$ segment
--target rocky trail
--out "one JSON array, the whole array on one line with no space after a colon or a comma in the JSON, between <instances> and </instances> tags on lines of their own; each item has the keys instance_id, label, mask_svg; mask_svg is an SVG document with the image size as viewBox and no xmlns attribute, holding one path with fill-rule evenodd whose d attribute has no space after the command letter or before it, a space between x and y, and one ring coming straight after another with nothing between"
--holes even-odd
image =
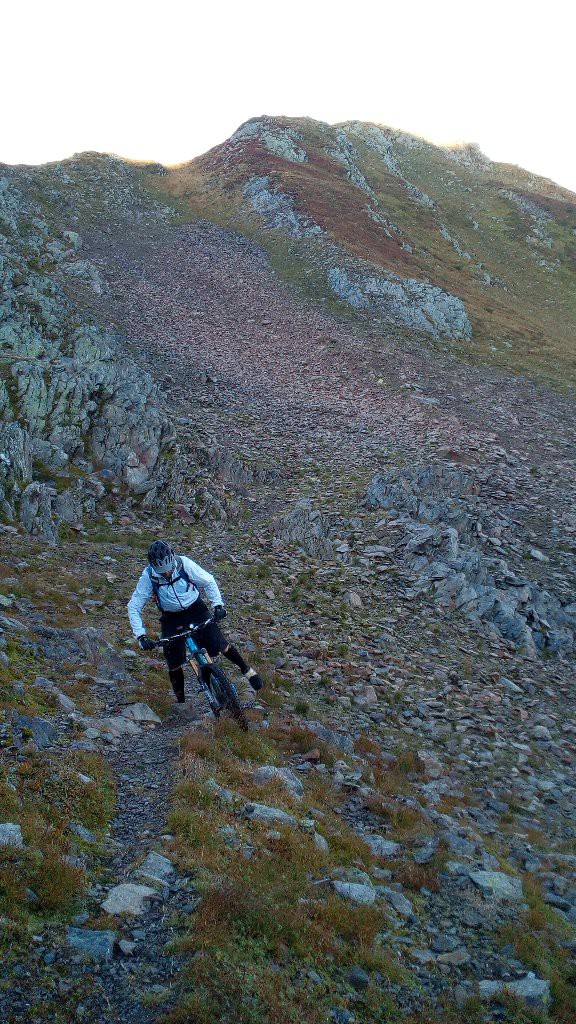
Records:
<instances>
[{"instance_id":1,"label":"rocky trail","mask_svg":"<svg viewBox=\"0 0 576 1024\"><path fill-rule=\"evenodd\" d=\"M547 1013L552 999L570 1005L557 968L544 954L524 963L513 940L519 915L552 912L553 948L562 965L574 961L576 913L576 728L569 622L541 624L558 607L538 596L551 589L565 608L576 580L572 405L525 381L507 380L380 334L369 323L364 336L296 298L271 272L261 249L239 236L199 222L160 232L152 245L94 237L90 254L110 289L100 313L129 336L134 353L160 385L178 436L177 461L200 467L194 479L171 491L175 514L124 508L122 528L134 531L143 551L149 533L161 531L217 574L230 610L229 633L260 662L275 700L252 723L256 737L297 727L323 747L321 751L284 751L282 765L307 793L319 782L329 787L326 810L307 810L305 827L321 847L329 807L377 858L369 871L352 862L316 881L353 907L384 905L389 925L379 936L400 970L391 980L356 964L327 1001L325 1019L341 1022L385 1020L363 1004L365 990L393 998L404 1017L450 998L461 1006L479 991L486 997L505 986L536 1011ZM16 990L0 996L6 1021L44 1021L51 999L65 998L69 1019L94 1024L155 1021L180 1001L189 955L166 946L185 930L201 902L193 873L175 869L179 849L167 821L187 737L207 731L193 716L140 723L130 735L112 725L123 702L101 691L100 719L89 721L84 741L103 752L114 771L118 796L116 815L85 910L72 925L82 933L79 952L40 940ZM441 557L424 557L423 533L439 516L405 511L399 499L365 501L376 473L392 473L391 485L418 496L413 469L442 465L441 491L423 494L421 505L445 500L458 473L475 485L455 496L476 530L474 542L458 520L458 543L507 560L504 573L533 583L530 636L562 636L555 650L521 649L499 619L481 619L421 580ZM258 815L274 830L273 799L254 805L259 790L252 775L229 794L216 782L234 848L234 828ZM124 917L121 904L106 903L117 886L148 884L141 914ZM142 555L114 549L126 580ZM292 979L306 1006L318 999L304 987L318 983L310 977ZM117 641L126 643L127 626L117 623ZM120 598L106 614L123 616ZM238 839L237 847L249 861L251 848Z\"/></svg>"}]
</instances>

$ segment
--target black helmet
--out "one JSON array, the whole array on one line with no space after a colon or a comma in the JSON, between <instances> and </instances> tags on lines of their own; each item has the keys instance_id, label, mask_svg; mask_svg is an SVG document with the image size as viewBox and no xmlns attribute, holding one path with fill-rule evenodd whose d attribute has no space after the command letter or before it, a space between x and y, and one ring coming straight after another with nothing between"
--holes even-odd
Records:
<instances>
[{"instance_id":1,"label":"black helmet","mask_svg":"<svg viewBox=\"0 0 576 1024\"><path fill-rule=\"evenodd\" d=\"M164 541L158 540L152 543L148 551L148 559L151 566L159 573L173 572L176 566L176 558L173 550L169 544Z\"/></svg>"}]
</instances>

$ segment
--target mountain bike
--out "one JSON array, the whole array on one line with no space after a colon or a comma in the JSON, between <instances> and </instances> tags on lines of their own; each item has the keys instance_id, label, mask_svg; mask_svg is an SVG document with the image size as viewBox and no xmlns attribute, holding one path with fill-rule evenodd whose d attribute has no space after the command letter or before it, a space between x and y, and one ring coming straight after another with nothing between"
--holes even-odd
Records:
<instances>
[{"instance_id":1,"label":"mountain bike","mask_svg":"<svg viewBox=\"0 0 576 1024\"><path fill-rule=\"evenodd\" d=\"M197 679L199 686L198 693L203 694L214 716L218 719L223 712L228 712L235 720L243 731L248 731L248 723L235 686L230 681L220 666L216 664L205 649L198 646L194 637L196 633L215 622L212 617L202 623L191 627L169 638L161 638L154 642L154 647L162 647L176 641L186 640L187 659Z\"/></svg>"}]
</instances>

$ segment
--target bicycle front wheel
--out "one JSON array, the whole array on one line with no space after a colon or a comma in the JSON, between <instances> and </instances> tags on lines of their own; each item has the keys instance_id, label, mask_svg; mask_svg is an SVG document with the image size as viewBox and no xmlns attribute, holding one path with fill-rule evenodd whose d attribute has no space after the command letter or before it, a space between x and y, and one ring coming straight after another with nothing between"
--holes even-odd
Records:
<instances>
[{"instance_id":1,"label":"bicycle front wheel","mask_svg":"<svg viewBox=\"0 0 576 1024\"><path fill-rule=\"evenodd\" d=\"M248 723L237 694L236 690L223 671L219 666L212 664L207 667L209 674L207 681L209 687L223 710L227 710L230 714L237 722L241 729L248 732Z\"/></svg>"}]
</instances>

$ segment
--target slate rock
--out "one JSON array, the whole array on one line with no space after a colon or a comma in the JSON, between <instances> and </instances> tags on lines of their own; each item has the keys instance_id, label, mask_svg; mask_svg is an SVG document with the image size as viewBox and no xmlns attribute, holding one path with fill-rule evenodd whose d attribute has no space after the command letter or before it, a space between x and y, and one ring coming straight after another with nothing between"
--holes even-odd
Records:
<instances>
[{"instance_id":1,"label":"slate rock","mask_svg":"<svg viewBox=\"0 0 576 1024\"><path fill-rule=\"evenodd\" d=\"M363 840L369 846L374 856L385 858L390 858L396 856L398 852L402 847L397 843L377 834L362 835Z\"/></svg>"},{"instance_id":2,"label":"slate rock","mask_svg":"<svg viewBox=\"0 0 576 1024\"><path fill-rule=\"evenodd\" d=\"M243 816L248 819L266 822L279 822L277 823L293 826L297 826L298 822L293 816L278 808L256 803L249 803L244 806L243 812Z\"/></svg>"},{"instance_id":3,"label":"slate rock","mask_svg":"<svg viewBox=\"0 0 576 1024\"><path fill-rule=\"evenodd\" d=\"M353 866L348 867L338 867L333 870L333 876L340 881L351 882L366 885L373 885L370 876L367 872Z\"/></svg>"},{"instance_id":4,"label":"slate rock","mask_svg":"<svg viewBox=\"0 0 576 1024\"><path fill-rule=\"evenodd\" d=\"M67 943L82 954L96 961L112 959L116 933L109 930L94 930L72 927L67 928Z\"/></svg>"},{"instance_id":5,"label":"slate rock","mask_svg":"<svg viewBox=\"0 0 576 1024\"><path fill-rule=\"evenodd\" d=\"M421 847L414 852L413 857L414 862L419 865L425 865L434 857L437 847L436 843L432 843Z\"/></svg>"},{"instance_id":6,"label":"slate rock","mask_svg":"<svg viewBox=\"0 0 576 1024\"><path fill-rule=\"evenodd\" d=\"M328 852L329 848L328 842L322 835L315 831L313 833L313 839L316 846L323 852Z\"/></svg>"},{"instance_id":7,"label":"slate rock","mask_svg":"<svg viewBox=\"0 0 576 1024\"><path fill-rule=\"evenodd\" d=\"M59 707L65 712L70 714L76 711L76 704L70 697L57 688L54 691Z\"/></svg>"},{"instance_id":8,"label":"slate rock","mask_svg":"<svg viewBox=\"0 0 576 1024\"><path fill-rule=\"evenodd\" d=\"M98 840L95 834L80 823L74 822L69 822L68 829L85 842L91 845L97 844Z\"/></svg>"},{"instance_id":9,"label":"slate rock","mask_svg":"<svg viewBox=\"0 0 576 1024\"><path fill-rule=\"evenodd\" d=\"M510 693L515 694L523 694L523 689L507 677L501 677L499 681L501 686Z\"/></svg>"},{"instance_id":10,"label":"slate rock","mask_svg":"<svg viewBox=\"0 0 576 1024\"><path fill-rule=\"evenodd\" d=\"M164 883L174 872L174 868L172 862L164 856L153 851L150 851L141 866L136 870L135 875L149 879L153 881Z\"/></svg>"},{"instance_id":11,"label":"slate rock","mask_svg":"<svg viewBox=\"0 0 576 1024\"><path fill-rule=\"evenodd\" d=\"M354 754L354 743L352 737L347 733L340 733L325 726L321 722L307 720L303 723L307 729L313 733L323 742L336 747L349 754Z\"/></svg>"},{"instance_id":12,"label":"slate rock","mask_svg":"<svg viewBox=\"0 0 576 1024\"><path fill-rule=\"evenodd\" d=\"M551 997L550 982L536 977L533 972L529 972L526 976L516 981L505 982L490 980L480 980L479 985L480 997L488 999L504 990L509 991L525 1001L528 1006L541 1010L547 1009L551 1003Z\"/></svg>"},{"instance_id":13,"label":"slate rock","mask_svg":"<svg viewBox=\"0 0 576 1024\"><path fill-rule=\"evenodd\" d=\"M336 1024L354 1024L355 1018L348 1010L340 1007L330 1009L330 1019Z\"/></svg>"},{"instance_id":14,"label":"slate rock","mask_svg":"<svg viewBox=\"0 0 576 1024\"><path fill-rule=\"evenodd\" d=\"M460 966L468 962L471 958L467 950L461 947L454 950L438 955L437 960L438 963L453 966Z\"/></svg>"},{"instance_id":15,"label":"slate rock","mask_svg":"<svg viewBox=\"0 0 576 1024\"><path fill-rule=\"evenodd\" d=\"M363 991L369 987L370 983L370 977L363 969L358 966L354 966L348 973L346 976L346 981L357 991Z\"/></svg>"},{"instance_id":16,"label":"slate rock","mask_svg":"<svg viewBox=\"0 0 576 1024\"><path fill-rule=\"evenodd\" d=\"M5 846L17 848L22 848L24 843L20 825L13 823L2 823L0 826L0 846Z\"/></svg>"},{"instance_id":17,"label":"slate rock","mask_svg":"<svg viewBox=\"0 0 576 1024\"><path fill-rule=\"evenodd\" d=\"M205 782L205 787L215 794L216 797L224 803L231 805L233 804L238 795L233 791L220 785L213 777L208 777Z\"/></svg>"},{"instance_id":18,"label":"slate rock","mask_svg":"<svg viewBox=\"0 0 576 1024\"><path fill-rule=\"evenodd\" d=\"M481 889L484 894L498 900L519 901L523 900L523 892L521 879L510 876L502 872L494 871L474 871L469 873L469 877L476 886Z\"/></svg>"},{"instance_id":19,"label":"slate rock","mask_svg":"<svg viewBox=\"0 0 576 1024\"><path fill-rule=\"evenodd\" d=\"M431 944L431 949L437 953L444 953L453 951L458 947L459 941L456 936L446 935L438 935Z\"/></svg>"},{"instance_id":20,"label":"slate rock","mask_svg":"<svg viewBox=\"0 0 576 1024\"><path fill-rule=\"evenodd\" d=\"M129 719L136 722L148 722L156 724L161 724L161 719L149 706L143 703L137 702L124 708L121 713L122 717Z\"/></svg>"},{"instance_id":21,"label":"slate rock","mask_svg":"<svg viewBox=\"0 0 576 1024\"><path fill-rule=\"evenodd\" d=\"M378 886L378 894L384 897L387 901L399 915L405 918L411 918L415 916L413 907L410 901L401 893L395 890L385 886Z\"/></svg>"},{"instance_id":22,"label":"slate rock","mask_svg":"<svg viewBox=\"0 0 576 1024\"><path fill-rule=\"evenodd\" d=\"M376 891L372 886L363 884L334 880L331 884L333 889L340 897L358 905L370 905L374 903L376 896Z\"/></svg>"},{"instance_id":23,"label":"slate rock","mask_svg":"<svg viewBox=\"0 0 576 1024\"><path fill-rule=\"evenodd\" d=\"M139 735L141 731L140 727L135 720L122 715L118 715L93 721L92 726L94 728L102 734L108 734L115 738L120 738L126 736L132 736Z\"/></svg>"},{"instance_id":24,"label":"slate rock","mask_svg":"<svg viewBox=\"0 0 576 1024\"><path fill-rule=\"evenodd\" d=\"M100 905L105 912L115 915L124 914L139 916L145 913L147 908L147 899L158 898L158 891L150 887L132 883L123 883L111 889L106 898Z\"/></svg>"},{"instance_id":25,"label":"slate rock","mask_svg":"<svg viewBox=\"0 0 576 1024\"><path fill-rule=\"evenodd\" d=\"M13 721L14 731L19 732L24 742L28 732L39 750L49 748L55 741L57 737L57 730L53 724L45 719L18 714Z\"/></svg>"},{"instance_id":26,"label":"slate rock","mask_svg":"<svg viewBox=\"0 0 576 1024\"><path fill-rule=\"evenodd\" d=\"M258 768L253 776L253 780L256 785L262 785L272 780L278 780L283 783L292 795L297 799L301 799L304 794L304 788L300 779L288 768L269 765L265 765Z\"/></svg>"},{"instance_id":27,"label":"slate rock","mask_svg":"<svg viewBox=\"0 0 576 1024\"><path fill-rule=\"evenodd\" d=\"M118 944L120 951L126 956L132 956L137 947L137 943L133 941L122 939Z\"/></svg>"}]
</instances>

